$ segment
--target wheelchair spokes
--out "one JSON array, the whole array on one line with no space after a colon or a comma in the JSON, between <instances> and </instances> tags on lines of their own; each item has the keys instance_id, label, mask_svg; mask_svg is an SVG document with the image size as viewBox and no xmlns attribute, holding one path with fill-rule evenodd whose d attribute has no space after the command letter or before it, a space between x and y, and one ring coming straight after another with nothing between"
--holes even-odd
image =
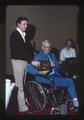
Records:
<instances>
[{"instance_id":1,"label":"wheelchair spokes","mask_svg":"<svg viewBox=\"0 0 84 120\"><path fill-rule=\"evenodd\" d=\"M24 87L26 87L25 94L26 92L26 97L29 102L31 107L33 107L35 112L39 112L43 110L45 106L46 100L45 94L42 88L37 82L33 81L29 81L27 85ZM31 100L30 98L31 95Z\"/></svg>"}]
</instances>

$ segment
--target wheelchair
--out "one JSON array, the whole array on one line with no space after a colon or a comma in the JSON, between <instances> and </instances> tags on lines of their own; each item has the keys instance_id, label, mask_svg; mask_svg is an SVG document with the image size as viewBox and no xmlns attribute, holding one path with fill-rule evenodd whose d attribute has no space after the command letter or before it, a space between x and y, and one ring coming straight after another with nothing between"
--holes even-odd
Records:
<instances>
[{"instance_id":1,"label":"wheelchair","mask_svg":"<svg viewBox=\"0 0 84 120\"><path fill-rule=\"evenodd\" d=\"M47 84L39 82L36 81L35 76L34 76L31 74L25 71L24 75L23 84L25 99L26 103L31 111L34 113L39 113L44 111L48 109L49 106L50 108L49 114L52 115L65 115L69 114L69 113L73 108L72 100L70 98L65 88L57 88L59 89L55 91L50 84Z\"/></svg>"}]
</instances>

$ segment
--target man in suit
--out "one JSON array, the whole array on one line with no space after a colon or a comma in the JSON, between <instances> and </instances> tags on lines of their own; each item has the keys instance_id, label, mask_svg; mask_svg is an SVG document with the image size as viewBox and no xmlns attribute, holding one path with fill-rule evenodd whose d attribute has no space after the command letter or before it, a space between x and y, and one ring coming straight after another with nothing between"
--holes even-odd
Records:
<instances>
[{"instance_id":1,"label":"man in suit","mask_svg":"<svg viewBox=\"0 0 84 120\"><path fill-rule=\"evenodd\" d=\"M28 107L25 102L23 87L23 81L24 71L28 63L30 63L32 59L31 52L31 45L30 47L27 40L26 42L26 28L27 30L29 20L25 17L21 16L16 20L16 30L13 31L10 36L10 45L11 55L11 59L13 70L15 82L16 87L18 87L17 98L18 102L18 106L19 112L24 112L28 111Z\"/></svg>"}]
</instances>

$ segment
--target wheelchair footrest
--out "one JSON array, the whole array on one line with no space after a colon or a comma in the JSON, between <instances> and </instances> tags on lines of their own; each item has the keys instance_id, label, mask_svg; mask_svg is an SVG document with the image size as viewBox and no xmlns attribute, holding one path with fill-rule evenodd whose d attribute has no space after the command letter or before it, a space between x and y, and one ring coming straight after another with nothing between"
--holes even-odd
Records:
<instances>
[{"instance_id":1,"label":"wheelchair footrest","mask_svg":"<svg viewBox=\"0 0 84 120\"><path fill-rule=\"evenodd\" d=\"M60 109L56 107L52 107L50 113L52 115L56 115L60 114Z\"/></svg>"}]
</instances>

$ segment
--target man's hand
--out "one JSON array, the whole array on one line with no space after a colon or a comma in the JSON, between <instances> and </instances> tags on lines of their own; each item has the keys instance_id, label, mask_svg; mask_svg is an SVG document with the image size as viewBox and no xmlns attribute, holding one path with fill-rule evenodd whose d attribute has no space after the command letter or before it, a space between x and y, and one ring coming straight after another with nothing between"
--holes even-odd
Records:
<instances>
[{"instance_id":1,"label":"man's hand","mask_svg":"<svg viewBox=\"0 0 84 120\"><path fill-rule=\"evenodd\" d=\"M44 75L46 75L49 71L50 70L46 70L44 71L39 71L39 74Z\"/></svg>"},{"instance_id":2,"label":"man's hand","mask_svg":"<svg viewBox=\"0 0 84 120\"><path fill-rule=\"evenodd\" d=\"M30 63L36 67L39 67L40 66L40 62L38 61L33 61Z\"/></svg>"},{"instance_id":3,"label":"man's hand","mask_svg":"<svg viewBox=\"0 0 84 120\"><path fill-rule=\"evenodd\" d=\"M55 65L52 61L51 63L51 67L54 67Z\"/></svg>"}]
</instances>

